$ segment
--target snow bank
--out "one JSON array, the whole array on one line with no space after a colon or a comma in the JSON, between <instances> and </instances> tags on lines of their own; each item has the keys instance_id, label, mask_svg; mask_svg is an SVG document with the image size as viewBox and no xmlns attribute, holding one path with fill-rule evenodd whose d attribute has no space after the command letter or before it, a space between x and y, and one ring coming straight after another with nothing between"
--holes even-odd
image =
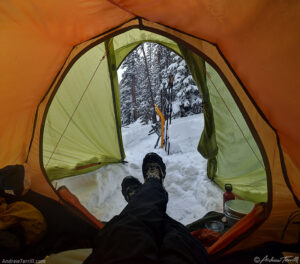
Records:
<instances>
[{"instance_id":1,"label":"snow bank","mask_svg":"<svg viewBox=\"0 0 300 264\"><path fill-rule=\"evenodd\" d=\"M153 149L157 138L155 134L148 136L148 132L152 127L149 125L143 126L139 121L127 127L122 129L123 138L127 164L120 164L108 165L96 171L87 174L64 179L58 181L58 186L65 185L75 194L91 213L101 220L106 221L110 220L114 215L119 214L126 204L121 192L121 183L123 178L128 175L136 176L143 183L141 167L143 158L147 152L155 152L162 156L166 164L167 172L164 184L169 194L169 200L167 212L170 216L184 224L190 223L200 218L209 211L222 211L222 191L206 177L206 162L197 151L197 147L200 136L203 129L203 115L201 114L173 120L169 127L171 148L169 157L163 149Z\"/></svg>"}]
</instances>

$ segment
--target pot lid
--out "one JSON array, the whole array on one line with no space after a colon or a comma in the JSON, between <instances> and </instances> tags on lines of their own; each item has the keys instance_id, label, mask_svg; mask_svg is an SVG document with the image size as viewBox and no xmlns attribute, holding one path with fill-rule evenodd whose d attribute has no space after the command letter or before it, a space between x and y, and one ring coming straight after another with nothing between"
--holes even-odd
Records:
<instances>
[{"instance_id":1,"label":"pot lid","mask_svg":"<svg viewBox=\"0 0 300 264\"><path fill-rule=\"evenodd\" d=\"M230 200L225 203L225 211L229 213L234 216L241 217L242 217L251 212L255 205L253 202L245 200Z\"/></svg>"}]
</instances>

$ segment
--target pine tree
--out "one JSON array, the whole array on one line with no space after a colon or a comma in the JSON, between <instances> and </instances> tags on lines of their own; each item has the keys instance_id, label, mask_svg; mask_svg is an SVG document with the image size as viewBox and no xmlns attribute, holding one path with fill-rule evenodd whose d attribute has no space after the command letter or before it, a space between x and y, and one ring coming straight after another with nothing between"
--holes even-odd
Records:
<instances>
[{"instance_id":1,"label":"pine tree","mask_svg":"<svg viewBox=\"0 0 300 264\"><path fill-rule=\"evenodd\" d=\"M127 125L135 121L138 117L137 113L136 94L136 69L138 68L138 64L139 60L137 51L135 49L124 61L121 66L121 69L125 69L122 75L122 79L120 83L120 101L122 102L121 107L122 124Z\"/></svg>"},{"instance_id":2,"label":"pine tree","mask_svg":"<svg viewBox=\"0 0 300 264\"><path fill-rule=\"evenodd\" d=\"M152 119L154 123L155 121L155 103L154 99L155 95L154 95L152 86L153 82L152 81L153 77L152 70L152 56L151 58L152 50L151 46L152 48L151 42L149 45L148 53L146 56L144 44L141 45L141 49L143 54L143 57L145 65L146 73L147 85L149 92L149 96L151 101L152 111Z\"/></svg>"},{"instance_id":3,"label":"pine tree","mask_svg":"<svg viewBox=\"0 0 300 264\"><path fill-rule=\"evenodd\" d=\"M170 57L171 64L169 66L167 70L167 75L174 75L173 97L174 102L173 105L173 116L175 117L199 113L202 111L202 101L198 89L193 80L185 61L179 56L173 52L171 52ZM163 81L165 87L168 79L166 78Z\"/></svg>"},{"instance_id":4,"label":"pine tree","mask_svg":"<svg viewBox=\"0 0 300 264\"><path fill-rule=\"evenodd\" d=\"M147 123L150 121L154 122L153 113L155 103L162 109L166 102L166 92L170 75L174 75L174 84L172 92L173 117L198 113L202 110L202 101L197 87L194 82L186 64L182 58L164 46L154 43L144 43L134 50L123 62L121 68L124 70L120 84L120 94L121 106L122 124L125 125L129 124L140 118L142 122Z\"/></svg>"}]
</instances>

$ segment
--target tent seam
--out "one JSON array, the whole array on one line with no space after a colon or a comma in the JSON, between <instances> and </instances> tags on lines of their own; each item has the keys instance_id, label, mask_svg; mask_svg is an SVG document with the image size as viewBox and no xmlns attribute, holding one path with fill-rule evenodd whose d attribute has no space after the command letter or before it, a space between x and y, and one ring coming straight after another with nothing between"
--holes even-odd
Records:
<instances>
[{"instance_id":1,"label":"tent seam","mask_svg":"<svg viewBox=\"0 0 300 264\"><path fill-rule=\"evenodd\" d=\"M112 98L114 107L114 111L116 127L118 137L119 149L122 162L124 160L124 156L122 150L123 148L121 143L120 126L119 128L117 113L115 97L115 90L114 92L115 87L114 86L112 74L110 64L110 46L108 42L111 41L112 44L113 42L113 38L109 38L111 39L105 41L105 46L107 50L107 63L110 79L111 84Z\"/></svg>"},{"instance_id":2,"label":"tent seam","mask_svg":"<svg viewBox=\"0 0 300 264\"><path fill-rule=\"evenodd\" d=\"M107 0L107 1L116 6L122 10L126 12L131 14L132 15L136 17L139 17L131 11L128 10L116 3L112 0Z\"/></svg>"}]
</instances>

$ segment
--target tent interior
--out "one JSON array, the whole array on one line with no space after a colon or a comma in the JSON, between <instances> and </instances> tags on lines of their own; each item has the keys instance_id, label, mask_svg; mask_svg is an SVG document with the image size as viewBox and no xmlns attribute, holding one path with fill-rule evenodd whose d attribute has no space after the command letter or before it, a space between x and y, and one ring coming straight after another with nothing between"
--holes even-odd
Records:
<instances>
[{"instance_id":1,"label":"tent interior","mask_svg":"<svg viewBox=\"0 0 300 264\"><path fill-rule=\"evenodd\" d=\"M1 51L0 70L3 74L0 80L1 93L0 114L1 132L0 145L3 150L0 154L1 167L14 164L26 164L31 178L31 191L35 193L24 197L24 201L31 203L49 219L48 235L61 236L74 223L81 235L94 233L103 226L76 203L76 197L64 195L65 189L56 190L51 181L88 172L107 164L122 162L126 158L122 140L119 92L117 70L126 56L143 42L154 42L166 46L184 58L203 99L204 131L199 137L198 151L207 161L207 176L222 188L229 180L239 197L256 203L254 209L236 224L208 249L210 256L221 256L250 249L271 241L287 245L299 244L300 170L299 139L299 56L299 2L278 1L270 5L269 1L234 2L206 1L117 1L109 0L33 1L4 1L0 3ZM64 248L72 239L72 230L65 237L66 239L55 249ZM68 208L72 213L65 213L64 208ZM57 215L63 216L61 220L57 221ZM47 245L53 245L51 238Z\"/></svg>"}]
</instances>

